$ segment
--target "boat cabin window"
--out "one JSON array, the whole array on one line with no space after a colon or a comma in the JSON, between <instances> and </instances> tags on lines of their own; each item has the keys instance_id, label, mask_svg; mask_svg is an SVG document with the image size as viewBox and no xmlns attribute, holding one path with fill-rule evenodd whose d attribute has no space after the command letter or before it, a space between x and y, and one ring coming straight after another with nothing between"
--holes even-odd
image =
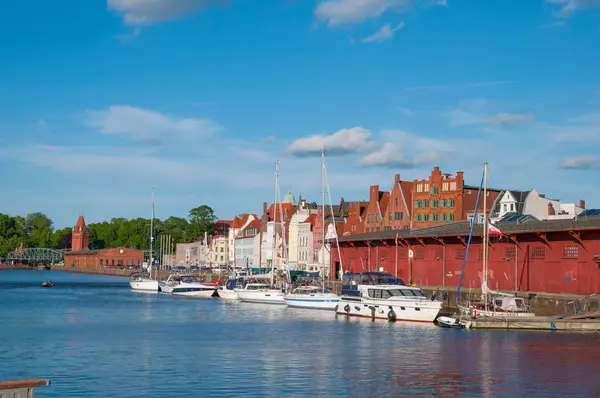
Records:
<instances>
[{"instance_id":1,"label":"boat cabin window","mask_svg":"<svg viewBox=\"0 0 600 398\"><path fill-rule=\"evenodd\" d=\"M407 289L394 289L388 291L391 296L397 296L418 297L422 297L424 296L421 291L417 290Z\"/></svg>"},{"instance_id":2,"label":"boat cabin window","mask_svg":"<svg viewBox=\"0 0 600 398\"><path fill-rule=\"evenodd\" d=\"M388 299L392 294L386 290L376 289L368 289L368 293L369 297L377 299Z\"/></svg>"},{"instance_id":3,"label":"boat cabin window","mask_svg":"<svg viewBox=\"0 0 600 398\"><path fill-rule=\"evenodd\" d=\"M497 299L494 301L494 305L497 307L502 307L503 305L503 300L501 299Z\"/></svg>"},{"instance_id":4,"label":"boat cabin window","mask_svg":"<svg viewBox=\"0 0 600 398\"><path fill-rule=\"evenodd\" d=\"M514 301L515 306L520 309L522 309L526 308L524 301L522 298L515 298Z\"/></svg>"}]
</instances>

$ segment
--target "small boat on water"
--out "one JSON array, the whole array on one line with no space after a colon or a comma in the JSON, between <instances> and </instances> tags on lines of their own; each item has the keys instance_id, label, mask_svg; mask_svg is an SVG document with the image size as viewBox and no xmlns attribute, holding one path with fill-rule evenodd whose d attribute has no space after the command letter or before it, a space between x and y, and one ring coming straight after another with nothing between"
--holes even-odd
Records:
<instances>
[{"instance_id":1,"label":"small boat on water","mask_svg":"<svg viewBox=\"0 0 600 398\"><path fill-rule=\"evenodd\" d=\"M396 321L432 322L436 319L442 307L442 301L426 298L419 288L408 286L400 279L388 273L378 272L365 272L361 273L346 273L343 278L342 293L340 302L336 307L336 313L341 315Z\"/></svg>"},{"instance_id":2,"label":"small boat on water","mask_svg":"<svg viewBox=\"0 0 600 398\"><path fill-rule=\"evenodd\" d=\"M239 300L239 298L236 289L243 289L246 284L248 283L265 281L270 279L270 274L256 275L239 275L237 276L233 276L227 279L225 284L218 287L217 291L218 297L224 300Z\"/></svg>"},{"instance_id":3,"label":"small boat on water","mask_svg":"<svg viewBox=\"0 0 600 398\"><path fill-rule=\"evenodd\" d=\"M217 289L217 284L204 282L200 276L191 274L170 274L167 280L158 282L160 291L177 295L193 296L195 297L210 298L214 294Z\"/></svg>"},{"instance_id":4,"label":"small boat on water","mask_svg":"<svg viewBox=\"0 0 600 398\"><path fill-rule=\"evenodd\" d=\"M53 281L44 281L43 283L42 281L41 287L46 288L52 287L54 286L52 282Z\"/></svg>"},{"instance_id":5,"label":"small boat on water","mask_svg":"<svg viewBox=\"0 0 600 398\"><path fill-rule=\"evenodd\" d=\"M459 319L443 316L439 316L436 320L436 321L440 327L445 328L450 328L459 329L470 328L470 322L465 322Z\"/></svg>"},{"instance_id":6,"label":"small boat on water","mask_svg":"<svg viewBox=\"0 0 600 398\"><path fill-rule=\"evenodd\" d=\"M154 233L154 221L155 217L154 200L154 191L153 189L151 198L152 202L152 216L150 224L150 234L149 238L150 256L150 260L147 272L136 272L131 274L129 282L131 289L136 291L159 292L159 283L157 279L152 277L152 271L154 264L154 253L153 249Z\"/></svg>"}]
</instances>

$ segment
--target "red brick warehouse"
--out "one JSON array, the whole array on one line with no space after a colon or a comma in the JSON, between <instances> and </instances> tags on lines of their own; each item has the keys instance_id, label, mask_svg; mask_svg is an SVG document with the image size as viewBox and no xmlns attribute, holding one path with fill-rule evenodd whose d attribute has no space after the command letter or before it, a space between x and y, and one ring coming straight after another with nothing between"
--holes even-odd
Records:
<instances>
[{"instance_id":1,"label":"red brick warehouse","mask_svg":"<svg viewBox=\"0 0 600 398\"><path fill-rule=\"evenodd\" d=\"M495 225L505 234L502 238L493 237L490 241L488 262L490 288L511 291L525 291L585 295L600 292L600 215L576 220L530 221L522 223L499 223ZM332 271L341 265L345 271L356 272L382 270L397 275L406 282L412 282L422 286L442 286L457 287L460 276L471 223L466 221L411 230L385 231L339 237L341 261L337 250L331 250ZM469 250L462 283L463 288L480 288L483 262L482 227L477 224Z\"/></svg>"}]
</instances>

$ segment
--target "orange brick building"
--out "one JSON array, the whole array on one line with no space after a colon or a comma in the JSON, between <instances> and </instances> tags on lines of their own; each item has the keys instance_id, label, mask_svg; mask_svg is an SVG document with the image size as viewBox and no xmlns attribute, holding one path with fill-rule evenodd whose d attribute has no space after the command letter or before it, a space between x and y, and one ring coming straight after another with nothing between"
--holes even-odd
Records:
<instances>
[{"instance_id":1,"label":"orange brick building","mask_svg":"<svg viewBox=\"0 0 600 398\"><path fill-rule=\"evenodd\" d=\"M410 227L411 216L412 212L410 208L412 201L412 189L413 183L408 181L401 181L399 173L394 176L394 183L392 188L389 193L390 197L388 203L383 219L382 230L406 229Z\"/></svg>"},{"instance_id":2,"label":"orange brick building","mask_svg":"<svg viewBox=\"0 0 600 398\"><path fill-rule=\"evenodd\" d=\"M368 203L360 201L350 202L347 209L347 213L346 222L344 226L343 235L350 235L364 233L365 231L365 226L364 224L365 220L363 216L367 207Z\"/></svg>"},{"instance_id":3,"label":"orange brick building","mask_svg":"<svg viewBox=\"0 0 600 398\"><path fill-rule=\"evenodd\" d=\"M76 224L72 232L72 250L64 253L64 266L87 267L118 266L128 267L126 266L138 266L142 264L144 260L144 251L122 247L96 250L89 250L89 232L84 220L83 216L79 216Z\"/></svg>"},{"instance_id":4,"label":"orange brick building","mask_svg":"<svg viewBox=\"0 0 600 398\"><path fill-rule=\"evenodd\" d=\"M411 228L420 228L445 223L464 220L468 220L468 215L474 213L479 187L464 185L463 171L458 171L455 176L448 173L443 173L436 165L428 179L414 180L412 188L412 217ZM503 190L487 189L487 211L490 212L496 199ZM483 198L481 197L477 212L483 212Z\"/></svg>"}]
</instances>

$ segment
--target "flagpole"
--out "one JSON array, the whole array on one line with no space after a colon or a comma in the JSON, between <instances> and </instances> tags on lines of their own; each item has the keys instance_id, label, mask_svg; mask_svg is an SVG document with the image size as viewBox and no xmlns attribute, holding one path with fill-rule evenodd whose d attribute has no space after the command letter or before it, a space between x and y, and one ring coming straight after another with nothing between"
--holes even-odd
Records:
<instances>
[{"instance_id":1,"label":"flagpole","mask_svg":"<svg viewBox=\"0 0 600 398\"><path fill-rule=\"evenodd\" d=\"M396 230L395 249L395 275L397 279L398 277L398 229Z\"/></svg>"},{"instance_id":2,"label":"flagpole","mask_svg":"<svg viewBox=\"0 0 600 398\"><path fill-rule=\"evenodd\" d=\"M484 295L485 310L488 311L487 291L488 275L488 263L487 259L488 251L488 227L487 198L487 170L488 164L486 161L484 164L484 188L483 192L484 196L483 201L484 223L483 228L483 244L484 242L483 251L483 279L485 283L486 291Z\"/></svg>"}]
</instances>

